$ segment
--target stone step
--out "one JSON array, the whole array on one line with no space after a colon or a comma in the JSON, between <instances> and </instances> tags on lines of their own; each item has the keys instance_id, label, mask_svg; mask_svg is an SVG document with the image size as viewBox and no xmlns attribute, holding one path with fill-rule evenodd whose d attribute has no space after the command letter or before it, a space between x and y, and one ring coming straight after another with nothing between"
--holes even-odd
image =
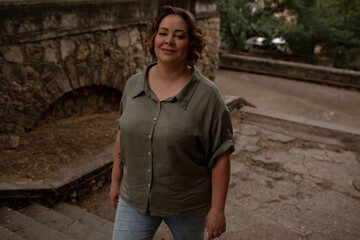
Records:
<instances>
[{"instance_id":1,"label":"stone step","mask_svg":"<svg viewBox=\"0 0 360 240\"><path fill-rule=\"evenodd\" d=\"M92 229L96 229L102 233L110 237L109 239L111 239L112 234L113 230L113 222L107 220L98 216L88 212L76 206L66 203L62 202L52 209L56 211L74 219L79 222L82 223L86 224L92 227Z\"/></svg>"},{"instance_id":2,"label":"stone step","mask_svg":"<svg viewBox=\"0 0 360 240\"><path fill-rule=\"evenodd\" d=\"M0 225L7 228L8 230L21 237L25 239L32 240L48 240L50 239L55 240L75 240L72 237L54 229L47 226L19 212L6 207L0 207ZM12 238L11 233L8 239L15 239L17 238Z\"/></svg>"},{"instance_id":3,"label":"stone step","mask_svg":"<svg viewBox=\"0 0 360 240\"><path fill-rule=\"evenodd\" d=\"M0 226L0 235L2 240L24 240L24 238L17 234L7 229L6 227Z\"/></svg>"},{"instance_id":4,"label":"stone step","mask_svg":"<svg viewBox=\"0 0 360 240\"><path fill-rule=\"evenodd\" d=\"M104 239L109 239L109 236L104 234L100 232L98 228L95 228L91 226L80 222L72 218L53 210L37 204L33 204L19 211L23 214L49 227L61 232L74 238L75 239L100 240Z\"/></svg>"}]
</instances>

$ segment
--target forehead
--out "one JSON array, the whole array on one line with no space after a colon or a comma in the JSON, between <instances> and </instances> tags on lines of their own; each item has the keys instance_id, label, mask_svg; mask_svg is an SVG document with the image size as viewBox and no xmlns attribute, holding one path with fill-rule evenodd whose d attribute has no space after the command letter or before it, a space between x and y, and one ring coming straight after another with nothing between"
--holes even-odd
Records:
<instances>
[{"instance_id":1,"label":"forehead","mask_svg":"<svg viewBox=\"0 0 360 240\"><path fill-rule=\"evenodd\" d=\"M165 28L169 30L173 30L173 29L186 31L188 30L188 26L186 22L182 17L176 15L170 14L172 15L168 15L162 19L159 25L159 28Z\"/></svg>"}]
</instances>

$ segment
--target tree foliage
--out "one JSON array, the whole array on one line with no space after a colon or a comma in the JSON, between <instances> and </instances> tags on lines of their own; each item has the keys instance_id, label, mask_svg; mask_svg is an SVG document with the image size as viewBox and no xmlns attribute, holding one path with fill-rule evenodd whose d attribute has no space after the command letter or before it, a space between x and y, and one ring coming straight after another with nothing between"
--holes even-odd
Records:
<instances>
[{"instance_id":1,"label":"tree foliage","mask_svg":"<svg viewBox=\"0 0 360 240\"><path fill-rule=\"evenodd\" d=\"M273 1L267 0L218 0L217 2L221 18L221 34L224 41L228 42L231 48L236 49L241 49L245 40L253 36L260 36L269 38L280 37L285 38L292 52L302 54L313 55L315 46L319 46L321 50L320 54L322 55L336 58L338 66L356 69L356 58L360 51L360 0L277 0ZM285 13L276 17L276 13ZM294 20L289 22L289 18Z\"/></svg>"},{"instance_id":2,"label":"tree foliage","mask_svg":"<svg viewBox=\"0 0 360 240\"><path fill-rule=\"evenodd\" d=\"M263 8L260 1L240 0L218 0L217 2L221 20L221 35L223 40L228 43L232 49L241 50L243 47L245 40L251 37L256 36L272 37L275 36L280 25L280 21L272 15L274 11L267 6Z\"/></svg>"}]
</instances>

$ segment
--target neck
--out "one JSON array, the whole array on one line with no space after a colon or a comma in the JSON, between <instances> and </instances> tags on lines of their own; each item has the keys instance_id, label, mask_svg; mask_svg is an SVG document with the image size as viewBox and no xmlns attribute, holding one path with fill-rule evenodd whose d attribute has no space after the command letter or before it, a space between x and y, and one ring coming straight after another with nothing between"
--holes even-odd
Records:
<instances>
[{"instance_id":1,"label":"neck","mask_svg":"<svg viewBox=\"0 0 360 240\"><path fill-rule=\"evenodd\" d=\"M158 63L156 66L157 70L157 76L163 80L170 81L184 77L188 75L190 71L186 63L180 65L168 64L169 65L165 64Z\"/></svg>"}]
</instances>

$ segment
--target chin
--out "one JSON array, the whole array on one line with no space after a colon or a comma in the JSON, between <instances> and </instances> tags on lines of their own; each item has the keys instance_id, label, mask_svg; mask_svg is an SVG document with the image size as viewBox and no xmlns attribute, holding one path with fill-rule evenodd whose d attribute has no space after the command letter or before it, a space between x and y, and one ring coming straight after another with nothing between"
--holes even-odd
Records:
<instances>
[{"instance_id":1,"label":"chin","mask_svg":"<svg viewBox=\"0 0 360 240\"><path fill-rule=\"evenodd\" d=\"M161 62L167 64L183 64L185 63L186 65L188 61L185 59L181 59L169 57L161 57L156 59L158 60L156 61Z\"/></svg>"}]
</instances>

